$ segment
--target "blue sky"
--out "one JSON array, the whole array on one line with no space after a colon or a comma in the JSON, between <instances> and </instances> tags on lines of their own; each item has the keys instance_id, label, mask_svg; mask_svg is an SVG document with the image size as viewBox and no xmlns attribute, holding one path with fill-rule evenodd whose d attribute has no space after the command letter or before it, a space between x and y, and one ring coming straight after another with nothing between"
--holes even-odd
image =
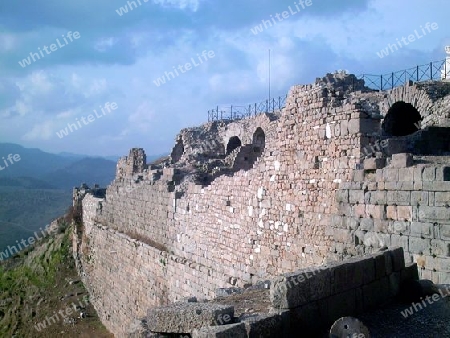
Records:
<instances>
[{"instance_id":1,"label":"blue sky","mask_svg":"<svg viewBox=\"0 0 450 338\"><path fill-rule=\"evenodd\" d=\"M169 152L180 129L201 124L207 120L207 110L218 105L243 104L261 101L268 96L268 48L272 54L271 81L273 95L285 95L291 85L310 83L329 72L342 68L356 74L367 73L377 74L397 70L445 58L444 46L450 44L449 0L434 0L427 2L415 0L349 0L343 1L311 0L312 4L302 9L299 0L239 0L218 1L206 0L141 0L134 9L120 15L115 11L129 4L123 0L17 0L1 2L0 8L0 142L12 142L53 152L63 151L93 155L125 155L131 147L144 147L149 155ZM437 24L439 28L382 58L376 53L425 26L427 22ZM159 86L153 82L179 65L184 65L204 51L213 51L215 56ZM62 138L56 133L108 103L116 103L118 108L98 117ZM289 5L294 11L274 25L255 35L251 29L283 11L289 11ZM57 42L58 38L61 45L23 68L18 62ZM64 41L62 35L67 38L69 32L79 32L79 38Z\"/></svg>"}]
</instances>

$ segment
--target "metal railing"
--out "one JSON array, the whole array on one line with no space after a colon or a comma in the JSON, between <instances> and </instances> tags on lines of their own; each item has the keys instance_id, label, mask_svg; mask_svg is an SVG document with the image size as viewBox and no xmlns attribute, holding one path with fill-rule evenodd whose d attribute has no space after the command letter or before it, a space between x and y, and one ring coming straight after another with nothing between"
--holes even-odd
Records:
<instances>
[{"instance_id":1,"label":"metal railing","mask_svg":"<svg viewBox=\"0 0 450 338\"><path fill-rule=\"evenodd\" d=\"M445 59L444 60L436 61L403 70L380 75L364 74L356 77L365 81L365 86L377 90L389 90L405 84L410 81L417 82L432 80L439 80L443 77L446 78L450 78L450 70Z\"/></svg>"},{"instance_id":2,"label":"metal railing","mask_svg":"<svg viewBox=\"0 0 450 338\"><path fill-rule=\"evenodd\" d=\"M362 74L356 77L358 80L364 80L365 86L371 89L380 91L393 89L404 85L410 81L417 82L431 80L450 79L450 70L446 59L442 60L436 61L403 70L380 75ZM265 113L280 111L285 107L287 95L245 106L233 105L229 107L220 107L218 106L214 109L208 111L208 122L222 120L237 120L247 118Z\"/></svg>"},{"instance_id":3,"label":"metal railing","mask_svg":"<svg viewBox=\"0 0 450 338\"><path fill-rule=\"evenodd\" d=\"M280 96L277 98L268 99L259 103L251 104L245 106L233 105L229 107L220 107L218 106L214 109L208 111L208 122L212 121L225 120L236 120L248 118L254 116L265 113L274 113L280 111L284 108L286 103L287 95L283 96Z\"/></svg>"}]
</instances>

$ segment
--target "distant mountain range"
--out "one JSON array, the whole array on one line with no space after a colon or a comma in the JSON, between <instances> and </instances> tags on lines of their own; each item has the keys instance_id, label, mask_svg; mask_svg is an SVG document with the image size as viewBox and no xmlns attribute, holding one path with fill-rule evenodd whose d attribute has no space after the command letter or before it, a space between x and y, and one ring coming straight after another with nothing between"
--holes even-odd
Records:
<instances>
[{"instance_id":1,"label":"distant mountain range","mask_svg":"<svg viewBox=\"0 0 450 338\"><path fill-rule=\"evenodd\" d=\"M33 232L46 225L56 218L63 215L72 204L72 188L86 182L90 187L97 183L102 187L107 187L114 179L117 161L120 157L93 157L65 152L57 154L48 153L35 148L25 148L17 144L5 143L0 143L0 251L20 240L29 237ZM148 163L164 155L147 156ZM12 158L8 160L8 154L12 154ZM15 153L20 156L19 161L17 156L14 158Z\"/></svg>"},{"instance_id":2,"label":"distant mountain range","mask_svg":"<svg viewBox=\"0 0 450 338\"><path fill-rule=\"evenodd\" d=\"M55 189L70 189L83 183L90 185L96 184L105 187L114 179L116 164L117 162L98 157L90 157L67 153L55 154L47 153L35 148L25 148L16 144L4 143L0 143L0 164L4 169L0 171L0 185L5 184L10 185L23 183L28 187L31 183L34 185L47 185ZM16 154L20 155L20 160L12 163L6 158L10 154ZM16 178L17 179L6 184L5 178ZM3 162L7 160L8 168ZM17 178L23 178L18 181Z\"/></svg>"},{"instance_id":3,"label":"distant mountain range","mask_svg":"<svg viewBox=\"0 0 450 338\"><path fill-rule=\"evenodd\" d=\"M35 231L49 223L54 219L63 215L72 204L72 188L86 182L90 187L97 183L104 188L114 179L116 164L116 157L111 160L98 157L89 157L70 153L52 154L33 148L25 148L17 144L5 143L0 143L0 250L4 250L9 245L14 245L15 241L27 238ZM8 154L21 156L19 161L8 160Z\"/></svg>"}]
</instances>

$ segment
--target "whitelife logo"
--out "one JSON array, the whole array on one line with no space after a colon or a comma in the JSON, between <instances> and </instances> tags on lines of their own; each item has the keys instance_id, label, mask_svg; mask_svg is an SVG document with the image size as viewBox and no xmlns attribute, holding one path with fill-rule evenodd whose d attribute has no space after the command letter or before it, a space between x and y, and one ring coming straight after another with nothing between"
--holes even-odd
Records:
<instances>
[{"instance_id":1,"label":"whitelife logo","mask_svg":"<svg viewBox=\"0 0 450 338\"><path fill-rule=\"evenodd\" d=\"M142 6L141 0L136 0L136 1L127 1L127 4L123 7L121 7L115 11L120 16L122 16L132 10L138 7L138 6L137 3L139 4L139 6ZM146 3L150 0L142 0L142 2Z\"/></svg>"},{"instance_id":2,"label":"whitelife logo","mask_svg":"<svg viewBox=\"0 0 450 338\"><path fill-rule=\"evenodd\" d=\"M103 107L99 106L102 114L98 114L97 110L93 110L95 116L92 114L88 114L87 119L83 116L81 117L81 121L76 118L74 123L68 123L66 128L62 129L58 132L56 132L57 136L61 139L66 136L83 127L83 125L87 125L102 117L106 115L107 113L111 113L111 110L116 110L119 106L114 102L110 103L108 102ZM107 112L103 109L106 108Z\"/></svg>"},{"instance_id":3,"label":"whitelife logo","mask_svg":"<svg viewBox=\"0 0 450 338\"><path fill-rule=\"evenodd\" d=\"M20 241L16 240L17 245L10 246L9 245L5 251L0 251L0 262L6 259L7 259L15 254L17 254L24 249L45 237L49 235L54 233L57 229L56 228L50 229L51 225L52 224L48 224L45 228L45 231L40 228L42 236L43 237L38 237L37 231L34 232L34 237L29 237L27 240L23 239L19 242Z\"/></svg>"},{"instance_id":4,"label":"whitelife logo","mask_svg":"<svg viewBox=\"0 0 450 338\"><path fill-rule=\"evenodd\" d=\"M307 7L312 6L312 0L301 0L293 3L297 11L295 11L291 6L287 6L289 11L283 11L281 14L277 12L274 16L270 14L270 20L262 20L260 25L251 28L251 32L255 35L261 33L266 29L272 27L278 23L300 12Z\"/></svg>"},{"instance_id":5,"label":"whitelife logo","mask_svg":"<svg viewBox=\"0 0 450 338\"><path fill-rule=\"evenodd\" d=\"M64 47L69 44L68 39L72 42L82 37L78 31L73 32L73 34L71 30L67 34L67 39L65 35L62 35L63 40L66 44L62 44L58 37L56 40L57 44L54 43L49 46L45 45L42 51L39 46L37 53L29 52L30 56L23 60L18 62L21 67L24 68L27 66L31 65L32 61L35 62L40 59L45 57L45 55L49 55L59 49ZM44 50L46 54L43 53Z\"/></svg>"},{"instance_id":6,"label":"whitelife logo","mask_svg":"<svg viewBox=\"0 0 450 338\"><path fill-rule=\"evenodd\" d=\"M173 66L173 71L165 72L164 76L160 77L152 82L158 87L175 78L181 75L178 70L183 74L193 69L193 66L197 67L210 59L215 57L214 51L208 51L204 50L201 55L197 53L197 59L199 63L197 63L193 56L190 60L192 62L188 62L183 65L178 65L178 67Z\"/></svg>"},{"instance_id":7,"label":"whitelife logo","mask_svg":"<svg viewBox=\"0 0 450 338\"><path fill-rule=\"evenodd\" d=\"M21 158L19 154L14 154L16 155L9 154L6 159L3 157L2 156L4 166L3 167L0 162L0 170L1 171L7 168L11 165L12 165L17 162L21 160ZM9 160L9 165L8 163Z\"/></svg>"}]
</instances>

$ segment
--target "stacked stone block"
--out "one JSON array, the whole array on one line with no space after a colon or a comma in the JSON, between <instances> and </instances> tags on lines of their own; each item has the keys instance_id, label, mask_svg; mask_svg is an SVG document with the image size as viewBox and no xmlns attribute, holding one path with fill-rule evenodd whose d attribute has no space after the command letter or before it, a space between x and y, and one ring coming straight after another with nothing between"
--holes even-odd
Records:
<instances>
[{"instance_id":1,"label":"stacked stone block","mask_svg":"<svg viewBox=\"0 0 450 338\"><path fill-rule=\"evenodd\" d=\"M348 260L341 263L333 263L319 267L304 269L277 277L271 284L270 294L273 311L289 310L290 318L290 332L300 332L312 336L316 336L340 317L357 315L366 312L391 301L397 296L401 283L410 280L418 279L416 264L405 266L403 248L395 248L386 251Z\"/></svg>"},{"instance_id":2,"label":"stacked stone block","mask_svg":"<svg viewBox=\"0 0 450 338\"><path fill-rule=\"evenodd\" d=\"M390 166L382 169L356 171L354 177L356 181L343 183L338 194L339 208L339 214L332 218L331 231L336 234L336 250L343 253L346 248L353 254L368 252L384 246L400 246L404 248L407 262L420 262L421 277L445 284L450 281L448 262L450 242L445 230L450 226L450 166L442 165L429 165L419 164L412 166L411 157L406 154L399 154L394 156ZM354 243L353 248L345 244Z\"/></svg>"}]
</instances>

